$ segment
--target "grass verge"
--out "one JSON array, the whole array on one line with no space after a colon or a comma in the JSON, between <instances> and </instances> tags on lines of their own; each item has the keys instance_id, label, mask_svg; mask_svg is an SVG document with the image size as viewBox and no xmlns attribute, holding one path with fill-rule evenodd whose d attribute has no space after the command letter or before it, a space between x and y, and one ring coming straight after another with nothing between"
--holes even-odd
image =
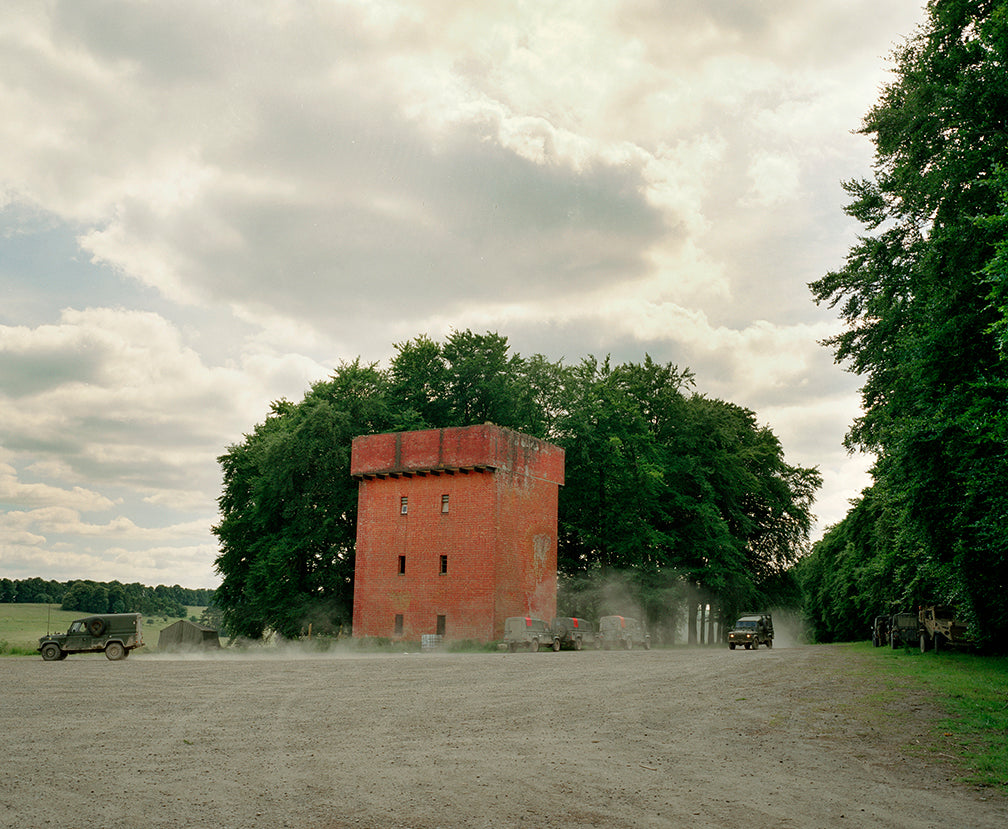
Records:
<instances>
[{"instance_id":1,"label":"grass verge","mask_svg":"<svg viewBox=\"0 0 1008 829\"><path fill-rule=\"evenodd\" d=\"M936 702L949 715L936 724L933 750L952 750L965 768L964 780L974 785L1000 788L1008 794L1008 658L983 656L969 653L947 652L922 654L918 649L874 649L868 643L851 646L876 656L879 664L897 681L912 681L928 690Z\"/></svg>"}]
</instances>

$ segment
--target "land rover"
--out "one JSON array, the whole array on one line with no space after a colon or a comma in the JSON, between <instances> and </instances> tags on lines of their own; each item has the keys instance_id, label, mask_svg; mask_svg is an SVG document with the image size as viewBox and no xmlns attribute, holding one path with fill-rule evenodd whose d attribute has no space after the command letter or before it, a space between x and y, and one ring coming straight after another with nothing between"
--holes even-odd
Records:
<instances>
[{"instance_id":1,"label":"land rover","mask_svg":"<svg viewBox=\"0 0 1008 829\"><path fill-rule=\"evenodd\" d=\"M39 639L38 649L45 661L55 661L64 659L72 653L104 652L108 660L120 660L126 658L132 649L143 646L140 613L121 613L96 615L76 620L71 623L66 633L47 634Z\"/></svg>"}]
</instances>

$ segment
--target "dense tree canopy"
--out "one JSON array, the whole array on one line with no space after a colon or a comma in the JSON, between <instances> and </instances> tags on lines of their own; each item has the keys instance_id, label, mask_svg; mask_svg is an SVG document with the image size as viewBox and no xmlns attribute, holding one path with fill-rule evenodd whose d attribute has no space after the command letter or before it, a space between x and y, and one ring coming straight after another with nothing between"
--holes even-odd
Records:
<instances>
[{"instance_id":1,"label":"dense tree canopy","mask_svg":"<svg viewBox=\"0 0 1008 829\"><path fill-rule=\"evenodd\" d=\"M150 587L138 583L100 582L81 580L62 582L37 578L14 580L0 578L0 602L19 603L59 603L63 609L91 613L139 612L148 615L184 616L186 606L205 606L211 603L215 591L207 588L195 589L161 585Z\"/></svg>"},{"instance_id":2,"label":"dense tree canopy","mask_svg":"<svg viewBox=\"0 0 1008 829\"><path fill-rule=\"evenodd\" d=\"M355 435L407 429L465 426L488 421L556 443L566 451L566 485L560 492L558 557L567 612L597 612L605 601L598 588L602 576L618 573L634 606L653 623L671 622L686 602L715 601L729 614L760 600L762 583L778 578L807 546L812 500L820 481L818 471L788 466L778 439L749 410L692 393L693 375L674 366L653 363L613 365L589 357L574 366L511 353L505 336L455 331L443 344L422 336L398 345L387 371L355 362L340 366L329 380L314 385L300 403L275 402L267 419L220 458L224 474L217 567L224 580L216 595L230 631L257 638L269 627L288 637L300 635L310 622L316 632L347 627L351 616L357 486L348 473L350 444Z\"/></svg>"},{"instance_id":3,"label":"dense tree canopy","mask_svg":"<svg viewBox=\"0 0 1008 829\"><path fill-rule=\"evenodd\" d=\"M1005 348L1008 246L1004 164L1008 156L1008 5L1002 0L931 0L926 24L895 53L895 78L866 118L861 132L872 137L876 148L874 178L845 185L852 199L847 211L865 225L866 233L849 252L845 267L811 285L816 300L838 308L847 328L830 341L837 357L863 378L863 414L850 429L848 444L876 454L873 489L848 516L849 523L825 538L805 574L810 592L825 600L822 578L842 572L877 572L895 580L880 591L863 585L864 612L913 600L958 603L981 636L1004 629L1008 616L1004 599L1008 570L1005 519L1008 514L1008 421ZM884 521L885 533L861 525Z\"/></svg>"}]
</instances>

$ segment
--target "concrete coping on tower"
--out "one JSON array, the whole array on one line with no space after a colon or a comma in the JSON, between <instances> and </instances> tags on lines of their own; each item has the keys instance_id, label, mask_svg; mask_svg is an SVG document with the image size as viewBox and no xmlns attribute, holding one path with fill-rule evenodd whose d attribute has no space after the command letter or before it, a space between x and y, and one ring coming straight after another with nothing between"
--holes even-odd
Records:
<instances>
[{"instance_id":1,"label":"concrete coping on tower","mask_svg":"<svg viewBox=\"0 0 1008 829\"><path fill-rule=\"evenodd\" d=\"M559 486L564 485L564 452L561 448L524 434L488 423L475 426L411 431L354 437L351 453L351 476L362 479L503 471L551 482Z\"/></svg>"}]
</instances>

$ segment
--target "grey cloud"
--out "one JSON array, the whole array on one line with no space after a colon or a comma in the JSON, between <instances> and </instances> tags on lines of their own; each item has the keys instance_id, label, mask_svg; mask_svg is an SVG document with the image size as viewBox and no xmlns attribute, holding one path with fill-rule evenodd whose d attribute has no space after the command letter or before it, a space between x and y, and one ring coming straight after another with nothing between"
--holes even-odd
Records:
<instances>
[{"instance_id":1,"label":"grey cloud","mask_svg":"<svg viewBox=\"0 0 1008 829\"><path fill-rule=\"evenodd\" d=\"M33 395L71 383L87 384L96 380L102 368L103 358L99 350L84 345L74 349L60 347L44 348L27 352L17 352L0 348L0 395L15 399Z\"/></svg>"},{"instance_id":2,"label":"grey cloud","mask_svg":"<svg viewBox=\"0 0 1008 829\"><path fill-rule=\"evenodd\" d=\"M338 111L326 116L279 110L280 132L265 132L239 151L243 157L277 162L263 171L263 183L280 180L304 187L293 195L279 198L273 192L211 191L189 211L165 219L137 201L125 205L120 214L128 235L177 252L183 278L212 299L327 324L335 307L347 315L368 312L423 315L443 307L495 298L532 291L551 297L640 276L645 270L644 256L652 242L669 233L661 213L647 203L639 168L596 163L581 171L562 164L536 164L502 148L483 134L468 130L435 147L425 144L404 124L378 114L345 122Z\"/></svg>"}]
</instances>

